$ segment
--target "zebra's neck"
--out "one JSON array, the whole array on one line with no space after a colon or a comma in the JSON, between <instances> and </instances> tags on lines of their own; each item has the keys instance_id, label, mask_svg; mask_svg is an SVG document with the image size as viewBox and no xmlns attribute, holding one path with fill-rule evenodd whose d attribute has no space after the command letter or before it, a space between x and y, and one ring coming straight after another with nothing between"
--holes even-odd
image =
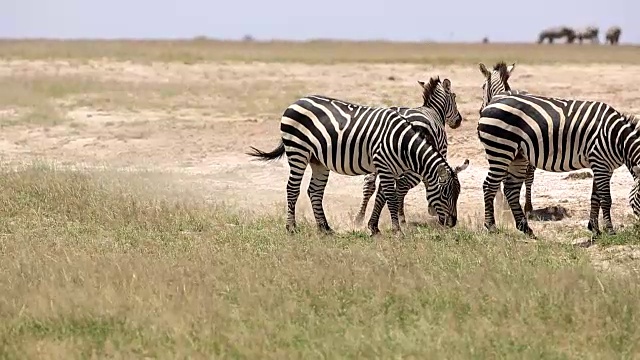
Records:
<instances>
[{"instance_id":1,"label":"zebra's neck","mask_svg":"<svg viewBox=\"0 0 640 360\"><path fill-rule=\"evenodd\" d=\"M629 166L634 166L640 164L640 132L637 124L627 120L625 116L621 114L620 117L617 117L606 122L606 124L603 128L604 132L602 136L608 143L609 148L614 150L614 154L623 162Z\"/></svg>"},{"instance_id":2,"label":"zebra's neck","mask_svg":"<svg viewBox=\"0 0 640 360\"><path fill-rule=\"evenodd\" d=\"M402 161L407 165L408 169L428 179L430 184L437 180L435 176L435 172L430 170L441 163L446 162L440 154L424 136L418 132L412 129L405 132L402 141L403 146L402 157Z\"/></svg>"},{"instance_id":3,"label":"zebra's neck","mask_svg":"<svg viewBox=\"0 0 640 360\"><path fill-rule=\"evenodd\" d=\"M621 137L622 137L621 142L623 143L622 150L622 155L625 160L626 165L630 167L630 168L637 165L640 165L640 134L639 130L637 126L633 124L628 124L627 126L623 126Z\"/></svg>"},{"instance_id":4,"label":"zebra's neck","mask_svg":"<svg viewBox=\"0 0 640 360\"><path fill-rule=\"evenodd\" d=\"M417 109L427 116L429 119L434 121L439 124L439 125L444 126L445 122L444 110L439 110L431 105L427 106L422 106L415 109Z\"/></svg>"}]
</instances>

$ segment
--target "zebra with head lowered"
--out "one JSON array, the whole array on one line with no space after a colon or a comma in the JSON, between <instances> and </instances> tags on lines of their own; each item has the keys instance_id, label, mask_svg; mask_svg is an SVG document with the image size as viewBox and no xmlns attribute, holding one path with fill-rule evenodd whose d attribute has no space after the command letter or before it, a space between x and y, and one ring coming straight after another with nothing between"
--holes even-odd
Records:
<instances>
[{"instance_id":1,"label":"zebra with head lowered","mask_svg":"<svg viewBox=\"0 0 640 360\"><path fill-rule=\"evenodd\" d=\"M277 148L267 153L252 147L251 155L265 161L278 159L286 153L290 170L287 186L287 230L292 232L296 229L295 208L306 166L311 165L312 174L307 193L310 198L315 219L319 230L329 233L333 232L326 219L323 207L323 196L330 172L353 176L377 173L380 178L380 187L389 207L393 233L401 233L398 217L398 204L394 181L407 171L412 171L428 181L427 201L434 206L441 224L452 227L457 223L457 202L460 191L457 169L452 169L421 131L393 109L364 106L320 95L313 95L299 99L285 110L280 122L281 140Z\"/></svg>"},{"instance_id":2,"label":"zebra with head lowered","mask_svg":"<svg viewBox=\"0 0 640 360\"><path fill-rule=\"evenodd\" d=\"M463 119L457 108L456 95L451 89L451 83L449 79L440 81L439 77L433 77L427 82L417 81L423 89L423 105L415 108L403 107L389 107L397 111L415 126L422 129L426 136L431 138L436 148L445 159L447 159L447 137L445 129L445 121L452 130L458 128L461 124ZM408 191L423 181L425 188L428 186L427 179L420 178L417 173L407 172L396 181L399 203L399 215L400 223L405 223L404 206L404 199ZM360 224L364 218L367 206L371 196L375 193L377 173L365 176L363 188L363 198L359 212L355 219L355 224ZM377 196L377 200L370 221L369 228L377 229L377 220L384 204ZM435 209L429 204L429 213L435 216ZM466 166L459 168L463 170Z\"/></svg>"},{"instance_id":3,"label":"zebra with head lowered","mask_svg":"<svg viewBox=\"0 0 640 360\"><path fill-rule=\"evenodd\" d=\"M481 72L485 78L482 87L483 101L479 112L481 114L483 109L494 99L504 95L517 94L526 94L526 91L511 89L508 81L515 67L515 63L508 66L502 61L495 64L493 70L489 71L484 64L480 63L479 66ZM528 165L524 182L525 186L525 205L524 210L527 219L533 210L531 192L536 168L532 165Z\"/></svg>"},{"instance_id":4,"label":"zebra with head lowered","mask_svg":"<svg viewBox=\"0 0 640 360\"><path fill-rule=\"evenodd\" d=\"M566 37L566 43L573 43L576 37L576 33L572 28L565 26L560 26L558 27L553 27L545 29L539 33L537 44L541 44L546 40L548 40L549 44L553 43L555 39L560 39Z\"/></svg>"},{"instance_id":5,"label":"zebra with head lowered","mask_svg":"<svg viewBox=\"0 0 640 360\"><path fill-rule=\"evenodd\" d=\"M592 240L600 235L598 220L599 211L602 210L606 233L614 233L611 215L610 181L613 171L624 164L632 174L635 182L630 194L630 204L636 216L640 216L640 131L637 118L618 111L604 102L555 98L529 94L510 94L493 99L481 112L477 129L479 138L484 147L489 164L489 171L483 185L485 213L485 227L490 231L496 230L493 201L500 182L504 180L504 191L518 229L530 236L534 236L519 203L520 190L529 164L546 171L563 172L587 168L591 168L594 175L592 187L590 216L588 228L593 234Z\"/></svg>"}]
</instances>

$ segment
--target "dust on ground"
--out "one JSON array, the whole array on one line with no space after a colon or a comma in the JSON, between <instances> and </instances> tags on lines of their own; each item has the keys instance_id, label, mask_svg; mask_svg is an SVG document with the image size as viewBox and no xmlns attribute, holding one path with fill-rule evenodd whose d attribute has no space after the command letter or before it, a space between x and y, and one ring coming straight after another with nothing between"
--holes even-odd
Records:
<instances>
[{"instance_id":1,"label":"dust on ground","mask_svg":"<svg viewBox=\"0 0 640 360\"><path fill-rule=\"evenodd\" d=\"M214 63L186 64L166 63L136 64L125 62L93 61L37 61L15 60L0 62L0 77L79 76L97 81L116 82L132 86L130 96L144 104L143 100L151 95L139 90L139 84L170 84L205 89L196 96L177 93L160 100L164 106L120 106L114 101L109 106L91 105L90 101L74 101L77 97L57 101L68 121L50 126L21 124L3 125L0 142L4 162L19 163L40 159L70 165L78 164L156 170L174 174L185 185L199 190L203 198L265 212L284 211L285 187L288 171L286 160L269 163L255 162L244 154L251 145L269 151L279 141L279 118L286 106L305 94L323 94L362 104L418 106L422 99L417 81L436 75L451 79L465 122L456 130L448 129L450 162L455 165L469 159L471 164L460 176L462 191L459 202L460 222L468 227L481 229L483 216L482 183L487 171L487 164L476 131L481 95L482 76L477 67L397 64L349 64L327 65L246 63ZM552 96L602 100L623 111L638 112L640 92L635 85L640 79L640 66L600 65L539 65L517 64L510 83L512 87ZM585 227L588 217L592 178L566 179L567 174L537 171L533 191L533 207L563 206L569 215L560 221L544 222L532 221L530 225L542 239L565 240L567 234L588 234ZM351 177L331 173L325 197L325 210L331 226L340 230L355 229L352 221L360 205L363 176ZM624 166L615 172L611 184L615 226L623 225L626 217L632 213L627 199L633 179ZM426 213L424 190L420 185L406 196L406 212L408 221L433 221ZM309 200L303 191L298 203L298 218L313 221ZM514 228L511 212L503 211L497 218L499 226ZM0 111L1 117L9 117L20 109L5 105ZM381 220L381 228L390 226L386 209ZM306 189L310 174L308 170L302 187ZM367 217L373 205L371 200Z\"/></svg>"}]
</instances>

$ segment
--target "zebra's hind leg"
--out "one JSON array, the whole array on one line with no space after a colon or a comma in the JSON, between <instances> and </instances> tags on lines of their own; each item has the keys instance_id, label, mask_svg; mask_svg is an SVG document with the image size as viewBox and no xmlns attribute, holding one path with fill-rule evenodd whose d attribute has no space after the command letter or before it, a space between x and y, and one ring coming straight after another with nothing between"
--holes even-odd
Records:
<instances>
[{"instance_id":1,"label":"zebra's hind leg","mask_svg":"<svg viewBox=\"0 0 640 360\"><path fill-rule=\"evenodd\" d=\"M525 208L524 206L525 217L528 219L533 211L531 191L534 180L534 176L536 168L534 166L528 165L527 167L525 181L524 179L525 187Z\"/></svg>"},{"instance_id":2,"label":"zebra's hind leg","mask_svg":"<svg viewBox=\"0 0 640 360\"><path fill-rule=\"evenodd\" d=\"M303 155L297 152L289 151L287 153L288 163L290 168L290 172L286 188L287 194L287 214L286 229L291 233L296 231L296 221L295 208L300 193L300 189L304 173L307 167L308 159Z\"/></svg>"},{"instance_id":3,"label":"zebra's hind leg","mask_svg":"<svg viewBox=\"0 0 640 360\"><path fill-rule=\"evenodd\" d=\"M507 175L507 168L508 166L501 163L490 161L490 165L488 173L483 183L483 189L485 216L484 227L490 232L496 232L494 201L495 197L500 187L500 185Z\"/></svg>"},{"instance_id":4,"label":"zebra's hind leg","mask_svg":"<svg viewBox=\"0 0 640 360\"><path fill-rule=\"evenodd\" d=\"M314 215L318 229L323 232L331 234L333 231L328 224L325 215L323 207L323 198L325 189L328 181L330 170L316 160L312 158L310 163L312 170L312 175L307 192L310 199Z\"/></svg>"},{"instance_id":5,"label":"zebra's hind leg","mask_svg":"<svg viewBox=\"0 0 640 360\"><path fill-rule=\"evenodd\" d=\"M515 221L517 229L529 236L535 238L532 229L529 227L526 215L522 210L519 200L523 182L530 175L528 162L519 154L509 166L508 174L504 182L504 192Z\"/></svg>"},{"instance_id":6,"label":"zebra's hind leg","mask_svg":"<svg viewBox=\"0 0 640 360\"><path fill-rule=\"evenodd\" d=\"M373 173L365 176L364 180L363 189L363 199L361 204L360 209L354 221L356 225L360 225L363 221L368 203L371 197L375 193L376 187L376 183L377 173Z\"/></svg>"}]
</instances>

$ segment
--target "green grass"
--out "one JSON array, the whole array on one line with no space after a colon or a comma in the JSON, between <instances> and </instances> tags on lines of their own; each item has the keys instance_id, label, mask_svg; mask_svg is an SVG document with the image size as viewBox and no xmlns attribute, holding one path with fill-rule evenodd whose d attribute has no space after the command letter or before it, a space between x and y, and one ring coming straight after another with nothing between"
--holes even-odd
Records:
<instances>
[{"instance_id":1,"label":"green grass","mask_svg":"<svg viewBox=\"0 0 640 360\"><path fill-rule=\"evenodd\" d=\"M514 233L491 236L461 228L445 231L424 227L407 230L405 239L384 236L374 240L360 232L347 232L331 237L317 235L312 225L303 221L300 234L286 235L282 216L249 213L203 203L195 196L159 180L157 174L129 175L107 171L86 173L57 170L48 166L35 166L4 172L0 178L0 294L0 358L143 357L151 357L312 358L361 357L474 358L635 358L640 353L638 319L640 288L638 274L624 275L595 270L586 251L558 243L527 244L513 241Z\"/></svg>"},{"instance_id":2,"label":"green grass","mask_svg":"<svg viewBox=\"0 0 640 360\"><path fill-rule=\"evenodd\" d=\"M89 60L105 58L148 63L155 62L179 62L189 64L206 61L250 61L273 62L334 63L352 62L389 63L476 64L481 61L491 63L506 59L523 63L623 63L634 64L640 62L640 54L636 46L628 45L615 46L569 45L564 44L546 45L530 43L513 44L503 43L490 44L470 43L420 43L373 41L362 42L321 40L302 42L275 41L267 42L250 42L203 40L130 40L0 40L0 57L7 59L74 59Z\"/></svg>"}]
</instances>

